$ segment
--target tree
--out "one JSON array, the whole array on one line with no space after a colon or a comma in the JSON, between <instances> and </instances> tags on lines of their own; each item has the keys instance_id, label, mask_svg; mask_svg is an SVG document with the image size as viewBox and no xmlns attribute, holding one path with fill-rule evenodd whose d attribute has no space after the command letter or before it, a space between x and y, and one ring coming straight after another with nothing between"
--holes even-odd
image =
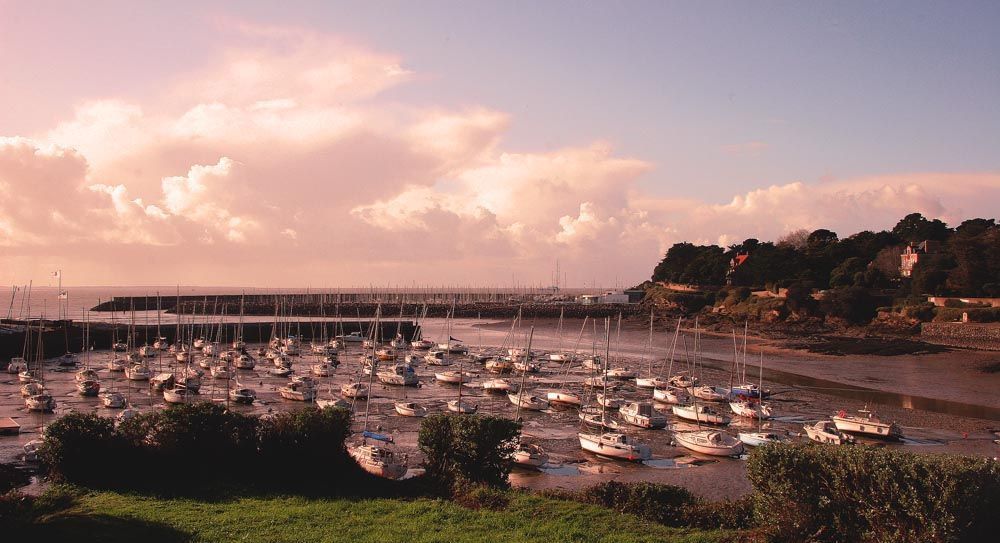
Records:
<instances>
[{"instance_id":1,"label":"tree","mask_svg":"<svg viewBox=\"0 0 1000 543\"><path fill-rule=\"evenodd\" d=\"M798 229L790 232L779 238L776 244L776 246L794 249L800 251L804 250L807 246L807 242L810 232L805 229Z\"/></svg>"},{"instance_id":2,"label":"tree","mask_svg":"<svg viewBox=\"0 0 1000 543\"><path fill-rule=\"evenodd\" d=\"M865 288L852 286L829 290L821 303L822 308L827 315L842 318L853 324L866 324L874 318L877 312L878 302Z\"/></svg>"},{"instance_id":3,"label":"tree","mask_svg":"<svg viewBox=\"0 0 1000 543\"><path fill-rule=\"evenodd\" d=\"M947 225L938 219L928 221L921 213L911 213L899 221L893 229L892 233L905 241L916 242L927 240L944 241L947 239L951 232Z\"/></svg>"},{"instance_id":4,"label":"tree","mask_svg":"<svg viewBox=\"0 0 1000 543\"><path fill-rule=\"evenodd\" d=\"M506 418L480 415L460 416L439 414L425 418L421 425L418 438L418 446L424 455L427 475L445 486L453 488L456 484L472 483L505 488L509 486L508 477L512 464L512 458L520 434L521 424Z\"/></svg>"}]
</instances>

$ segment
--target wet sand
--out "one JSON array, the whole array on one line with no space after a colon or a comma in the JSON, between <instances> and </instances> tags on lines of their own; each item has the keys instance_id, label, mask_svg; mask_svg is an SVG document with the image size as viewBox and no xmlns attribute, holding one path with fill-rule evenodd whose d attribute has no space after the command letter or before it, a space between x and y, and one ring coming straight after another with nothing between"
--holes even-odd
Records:
<instances>
[{"instance_id":1,"label":"wet sand","mask_svg":"<svg viewBox=\"0 0 1000 543\"><path fill-rule=\"evenodd\" d=\"M551 409L541 412L522 411L525 440L540 443L551 455L550 465L539 471L514 470L513 484L531 488L577 488L605 480L650 481L681 485L706 498L718 499L741 496L750 490L743 459L699 457L672 445L672 430L695 429L668 414L668 430L626 429L628 433L651 446L655 458L642 465L603 459L582 451L576 435L580 428L576 410ZM998 405L999 375L976 375L973 368L983 357L982 353L960 351L906 359L879 359L836 357L799 353L765 345L765 368L795 370L831 381L893 391L907 390L955 398L977 381L983 405ZM1000 426L1000 422L890 405L873 405L885 419L897 420L908 438L901 444L874 444L912 451L996 456L1000 450L991 431ZM370 410L368 428L391 434L400 449L410 454L412 466L421 460L416 445L420 419L397 416L392 403L405 399L421 403L433 412L447 412L445 403L458 397L458 385L435 382L434 373L445 369L458 370L458 363L446 369L421 363L416 367L422 383L420 387L388 387L375 382L370 406L364 400L355 403L355 429L361 431L366 409ZM0 463L16 460L24 443L39 436L41 426L72 410L113 415L115 410L102 409L97 398L78 397L73 386L73 371L56 371L54 360L46 363L45 383L59 402L55 414L26 413L16 375L0 374L0 416L12 416L23 426L20 437L0 437ZM764 426L799 434L805 422L825 418L842 409L851 411L865 406L864 400L836 396L833 391L769 382L765 374L765 386L774 392L772 404L777 417ZM243 412L264 413L303 407L302 403L282 399L276 390L288 380L268 375L271 361L261 358L254 370L237 372L242 385L257 389L258 400L253 406L231 406ZM160 395L151 395L147 384L125 381L122 374L111 375L105 368L109 352L93 352L90 365L99 370L103 388L126 392L133 406L146 411L167 408ZM532 350L574 349L589 352L593 344L590 325L577 344L581 321L566 321L561 343L556 321L537 321ZM483 393L482 380L495 377L467 359L462 362L463 369L478 373L462 388L462 397L479 406L480 413L514 417L515 407L505 396ZM511 323L458 319L452 325L451 335L464 341L473 351L479 344L501 348ZM720 365L697 370L705 384L728 385L733 339L705 335L702 348L710 364ZM544 396L545 391L565 386L579 392L589 372L577 366L564 373L558 363L547 362L540 374L526 376L525 387ZM320 379L320 398L338 398L341 384L369 380L360 376L360 346L352 343L340 356L341 366L329 377ZM647 372L650 358L643 358L649 332L632 324L622 331L620 363ZM198 401L225 402L226 380L216 381L205 375ZM654 375L660 372L671 331L656 331ZM616 395L628 399L648 399L652 394L625 381ZM424 322L426 337L444 341L445 322L439 318ZM154 372L178 369L168 354L149 360ZM306 374L318 358L308 354L294 359L295 374ZM938 379L938 386L907 387L899 384L922 378ZM727 430L732 434L757 423L735 419ZM673 370L685 369L682 344ZM748 379L755 381L755 360L752 356ZM521 375L504 376L516 384ZM750 352L756 352L757 340L751 343Z\"/></svg>"}]
</instances>

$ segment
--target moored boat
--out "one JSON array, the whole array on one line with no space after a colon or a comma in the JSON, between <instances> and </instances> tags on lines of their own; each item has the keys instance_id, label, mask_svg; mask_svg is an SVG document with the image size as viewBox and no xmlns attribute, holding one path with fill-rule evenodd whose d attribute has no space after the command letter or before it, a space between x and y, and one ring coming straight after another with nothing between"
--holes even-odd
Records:
<instances>
[{"instance_id":1,"label":"moored boat","mask_svg":"<svg viewBox=\"0 0 1000 543\"><path fill-rule=\"evenodd\" d=\"M399 415L409 417L423 417L427 415L428 409L420 404L413 402L396 402L394 405L395 410Z\"/></svg>"},{"instance_id":2,"label":"moored boat","mask_svg":"<svg viewBox=\"0 0 1000 543\"><path fill-rule=\"evenodd\" d=\"M620 407L619 414L624 421L634 426L649 429L658 429L667 427L667 420L666 416L656 411L652 403L648 401L643 401L639 402L630 402Z\"/></svg>"},{"instance_id":3,"label":"moored boat","mask_svg":"<svg viewBox=\"0 0 1000 543\"><path fill-rule=\"evenodd\" d=\"M716 456L735 456L743 453L744 449L741 441L721 431L715 430L705 430L701 431L675 433L674 438L678 445L698 453Z\"/></svg>"},{"instance_id":4,"label":"moored boat","mask_svg":"<svg viewBox=\"0 0 1000 543\"><path fill-rule=\"evenodd\" d=\"M863 436L891 440L900 440L904 436L898 424L882 422L877 415L877 414L865 408L858 411L859 415L851 415L842 410L831 418L839 431Z\"/></svg>"},{"instance_id":5,"label":"moored boat","mask_svg":"<svg viewBox=\"0 0 1000 543\"><path fill-rule=\"evenodd\" d=\"M647 445L637 443L629 436L619 433L604 433L598 434L578 433L581 449L606 457L631 461L641 461L651 459L651 450Z\"/></svg>"},{"instance_id":6,"label":"moored boat","mask_svg":"<svg viewBox=\"0 0 1000 543\"><path fill-rule=\"evenodd\" d=\"M808 438L819 443L824 443L840 445L853 443L855 438L839 430L833 421L827 420L805 425L804 428Z\"/></svg>"},{"instance_id":7,"label":"moored boat","mask_svg":"<svg viewBox=\"0 0 1000 543\"><path fill-rule=\"evenodd\" d=\"M731 418L717 411L710 406L695 404L687 405L672 405L671 409L674 415L684 419L702 423L721 425L729 424Z\"/></svg>"}]
</instances>

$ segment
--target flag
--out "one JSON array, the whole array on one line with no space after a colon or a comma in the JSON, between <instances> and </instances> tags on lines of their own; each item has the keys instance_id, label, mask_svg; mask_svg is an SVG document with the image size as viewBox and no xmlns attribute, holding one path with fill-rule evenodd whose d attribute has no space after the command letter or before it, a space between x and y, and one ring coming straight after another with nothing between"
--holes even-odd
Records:
<instances>
[{"instance_id":1,"label":"flag","mask_svg":"<svg viewBox=\"0 0 1000 543\"><path fill-rule=\"evenodd\" d=\"M449 336L450 340L452 341L456 341L461 342L462 340Z\"/></svg>"}]
</instances>

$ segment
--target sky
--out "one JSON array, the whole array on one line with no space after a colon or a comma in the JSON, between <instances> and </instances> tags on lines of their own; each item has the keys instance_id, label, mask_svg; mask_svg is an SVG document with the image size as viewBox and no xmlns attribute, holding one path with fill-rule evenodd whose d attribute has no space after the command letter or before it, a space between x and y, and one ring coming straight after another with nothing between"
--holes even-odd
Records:
<instances>
[{"instance_id":1,"label":"sky","mask_svg":"<svg viewBox=\"0 0 1000 543\"><path fill-rule=\"evenodd\" d=\"M304 286L549 284L557 258L569 285L633 285L649 277L653 266L674 242L733 244L746 238L775 239L794 229L830 228L843 236L865 229L884 229L913 210L955 224L968 217L995 217L1000 206L1000 4L993 2L203 2L0 2L0 283L22 284L60 269L69 284Z\"/></svg>"}]
</instances>

